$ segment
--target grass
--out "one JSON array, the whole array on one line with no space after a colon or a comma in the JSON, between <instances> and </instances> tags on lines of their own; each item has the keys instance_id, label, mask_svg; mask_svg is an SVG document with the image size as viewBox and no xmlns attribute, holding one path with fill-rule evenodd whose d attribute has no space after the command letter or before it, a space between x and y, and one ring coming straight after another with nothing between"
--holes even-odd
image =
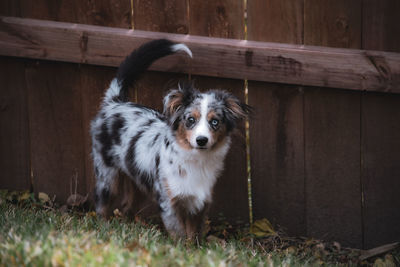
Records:
<instances>
[{"instance_id":1,"label":"grass","mask_svg":"<svg viewBox=\"0 0 400 267\"><path fill-rule=\"evenodd\" d=\"M93 211L88 213L72 211L63 212L53 207L49 207L44 203L34 199L33 195L26 193L16 199L6 199L0 195L0 266L315 266L320 265L329 266L348 265L333 261L328 264L312 254L302 256L292 248L286 249L264 249L255 242L249 242L249 234L244 238L230 237L226 240L215 238L200 245L183 241L173 241L156 225L147 225L121 218L113 218L108 221L97 218Z\"/></svg>"},{"instance_id":2,"label":"grass","mask_svg":"<svg viewBox=\"0 0 400 267\"><path fill-rule=\"evenodd\" d=\"M114 218L108 221L97 218L92 212L81 215L74 213L62 213L56 210L46 209L36 205L16 205L3 201L0 205L0 266L131 266L135 265L146 266L253 266L266 265L270 266L295 265L302 265L293 255L275 255L271 253L262 253L246 246L241 242L234 240L223 243L217 241L205 243L204 245L190 244L183 241L173 241L155 226L146 226L140 223L130 222L120 218Z\"/></svg>"}]
</instances>

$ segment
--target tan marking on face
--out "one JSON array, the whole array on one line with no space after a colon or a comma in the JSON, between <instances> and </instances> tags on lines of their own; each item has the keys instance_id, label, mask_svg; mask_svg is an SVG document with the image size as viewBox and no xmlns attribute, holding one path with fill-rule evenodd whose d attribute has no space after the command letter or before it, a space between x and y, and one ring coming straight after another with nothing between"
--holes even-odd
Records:
<instances>
[{"instance_id":1,"label":"tan marking on face","mask_svg":"<svg viewBox=\"0 0 400 267\"><path fill-rule=\"evenodd\" d=\"M213 149L217 148L224 143L227 133L225 123L224 125L220 119L219 122L220 123L217 129L218 130L211 130L212 140L214 140L214 144L212 146ZM217 113L213 110L212 110L208 112L207 116L207 120L208 122L212 120L213 118L217 118L219 117Z\"/></svg>"},{"instance_id":2,"label":"tan marking on face","mask_svg":"<svg viewBox=\"0 0 400 267\"><path fill-rule=\"evenodd\" d=\"M197 122L198 120L199 122L201 115L201 114L199 110L196 109L192 111L191 116L195 118Z\"/></svg>"},{"instance_id":3,"label":"tan marking on face","mask_svg":"<svg viewBox=\"0 0 400 267\"><path fill-rule=\"evenodd\" d=\"M209 121L214 118L217 118L218 117L216 112L214 110L210 110L212 111L208 112L207 117L207 121Z\"/></svg>"},{"instance_id":4,"label":"tan marking on face","mask_svg":"<svg viewBox=\"0 0 400 267\"><path fill-rule=\"evenodd\" d=\"M212 135L214 142L212 149L216 149L220 147L223 143L224 145L227 135L226 125L221 123L219 127L216 131L212 131Z\"/></svg>"},{"instance_id":5,"label":"tan marking on face","mask_svg":"<svg viewBox=\"0 0 400 267\"><path fill-rule=\"evenodd\" d=\"M178 129L176 133L176 138L178 145L187 150L193 149L192 148L192 146L191 146L189 141L191 136L193 133L193 131L185 129L184 122L180 122Z\"/></svg>"},{"instance_id":6,"label":"tan marking on face","mask_svg":"<svg viewBox=\"0 0 400 267\"><path fill-rule=\"evenodd\" d=\"M181 121L178 128L176 135L177 143L183 148L187 150L189 150L193 148L190 143L191 137L193 133L193 131L189 129L186 129L185 125L186 121ZM198 109L194 109L191 113L190 116L191 116L196 119L196 122L198 122L201 116L201 114Z\"/></svg>"}]
</instances>

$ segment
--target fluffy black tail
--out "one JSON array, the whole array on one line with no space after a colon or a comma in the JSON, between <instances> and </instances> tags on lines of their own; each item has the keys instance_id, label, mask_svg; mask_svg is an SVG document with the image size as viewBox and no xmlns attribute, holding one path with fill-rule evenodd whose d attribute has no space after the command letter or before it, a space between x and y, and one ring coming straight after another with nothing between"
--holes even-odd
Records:
<instances>
[{"instance_id":1,"label":"fluffy black tail","mask_svg":"<svg viewBox=\"0 0 400 267\"><path fill-rule=\"evenodd\" d=\"M120 65L117 74L117 81L120 88L118 98L121 101L128 101L128 90L145 70L147 70L153 62L160 58L173 54L176 52L181 50L186 52L192 58L192 54L190 50L186 45L182 44L177 44L171 41L164 39L158 39L144 44L132 52Z\"/></svg>"}]
</instances>

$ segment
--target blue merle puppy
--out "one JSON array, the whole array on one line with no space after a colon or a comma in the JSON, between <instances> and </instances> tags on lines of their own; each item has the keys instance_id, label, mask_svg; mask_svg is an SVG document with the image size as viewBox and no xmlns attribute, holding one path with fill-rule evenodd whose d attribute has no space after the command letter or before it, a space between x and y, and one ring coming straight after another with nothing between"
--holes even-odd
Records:
<instances>
[{"instance_id":1,"label":"blue merle puppy","mask_svg":"<svg viewBox=\"0 0 400 267\"><path fill-rule=\"evenodd\" d=\"M91 124L92 150L96 179L95 199L97 213L105 217L109 215L111 198L119 193L115 186L119 172L126 174L132 181L134 186L143 193L151 197L159 206L164 226L172 237L184 237L191 238L201 235L205 216L212 199L212 190L217 178L223 169L223 163L231 142L230 135L239 121L248 115L249 107L239 101L236 97L225 91L213 90L201 93L190 85L180 85L168 93L163 100L164 109L162 114L152 109L128 101L128 90L145 70L156 60L179 51L185 52L192 58L192 53L186 45L174 43L168 40L162 39L148 42L134 51L121 63L117 75L106 92L100 111Z\"/></svg>"}]
</instances>

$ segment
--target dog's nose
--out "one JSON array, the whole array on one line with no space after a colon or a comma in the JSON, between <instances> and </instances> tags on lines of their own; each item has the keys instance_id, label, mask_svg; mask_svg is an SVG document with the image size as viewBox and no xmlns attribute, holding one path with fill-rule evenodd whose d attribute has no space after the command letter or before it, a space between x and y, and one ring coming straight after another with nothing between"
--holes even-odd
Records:
<instances>
[{"instance_id":1,"label":"dog's nose","mask_svg":"<svg viewBox=\"0 0 400 267\"><path fill-rule=\"evenodd\" d=\"M199 146L202 147L206 145L208 141L208 138L204 136L200 136L196 138L196 141Z\"/></svg>"}]
</instances>

